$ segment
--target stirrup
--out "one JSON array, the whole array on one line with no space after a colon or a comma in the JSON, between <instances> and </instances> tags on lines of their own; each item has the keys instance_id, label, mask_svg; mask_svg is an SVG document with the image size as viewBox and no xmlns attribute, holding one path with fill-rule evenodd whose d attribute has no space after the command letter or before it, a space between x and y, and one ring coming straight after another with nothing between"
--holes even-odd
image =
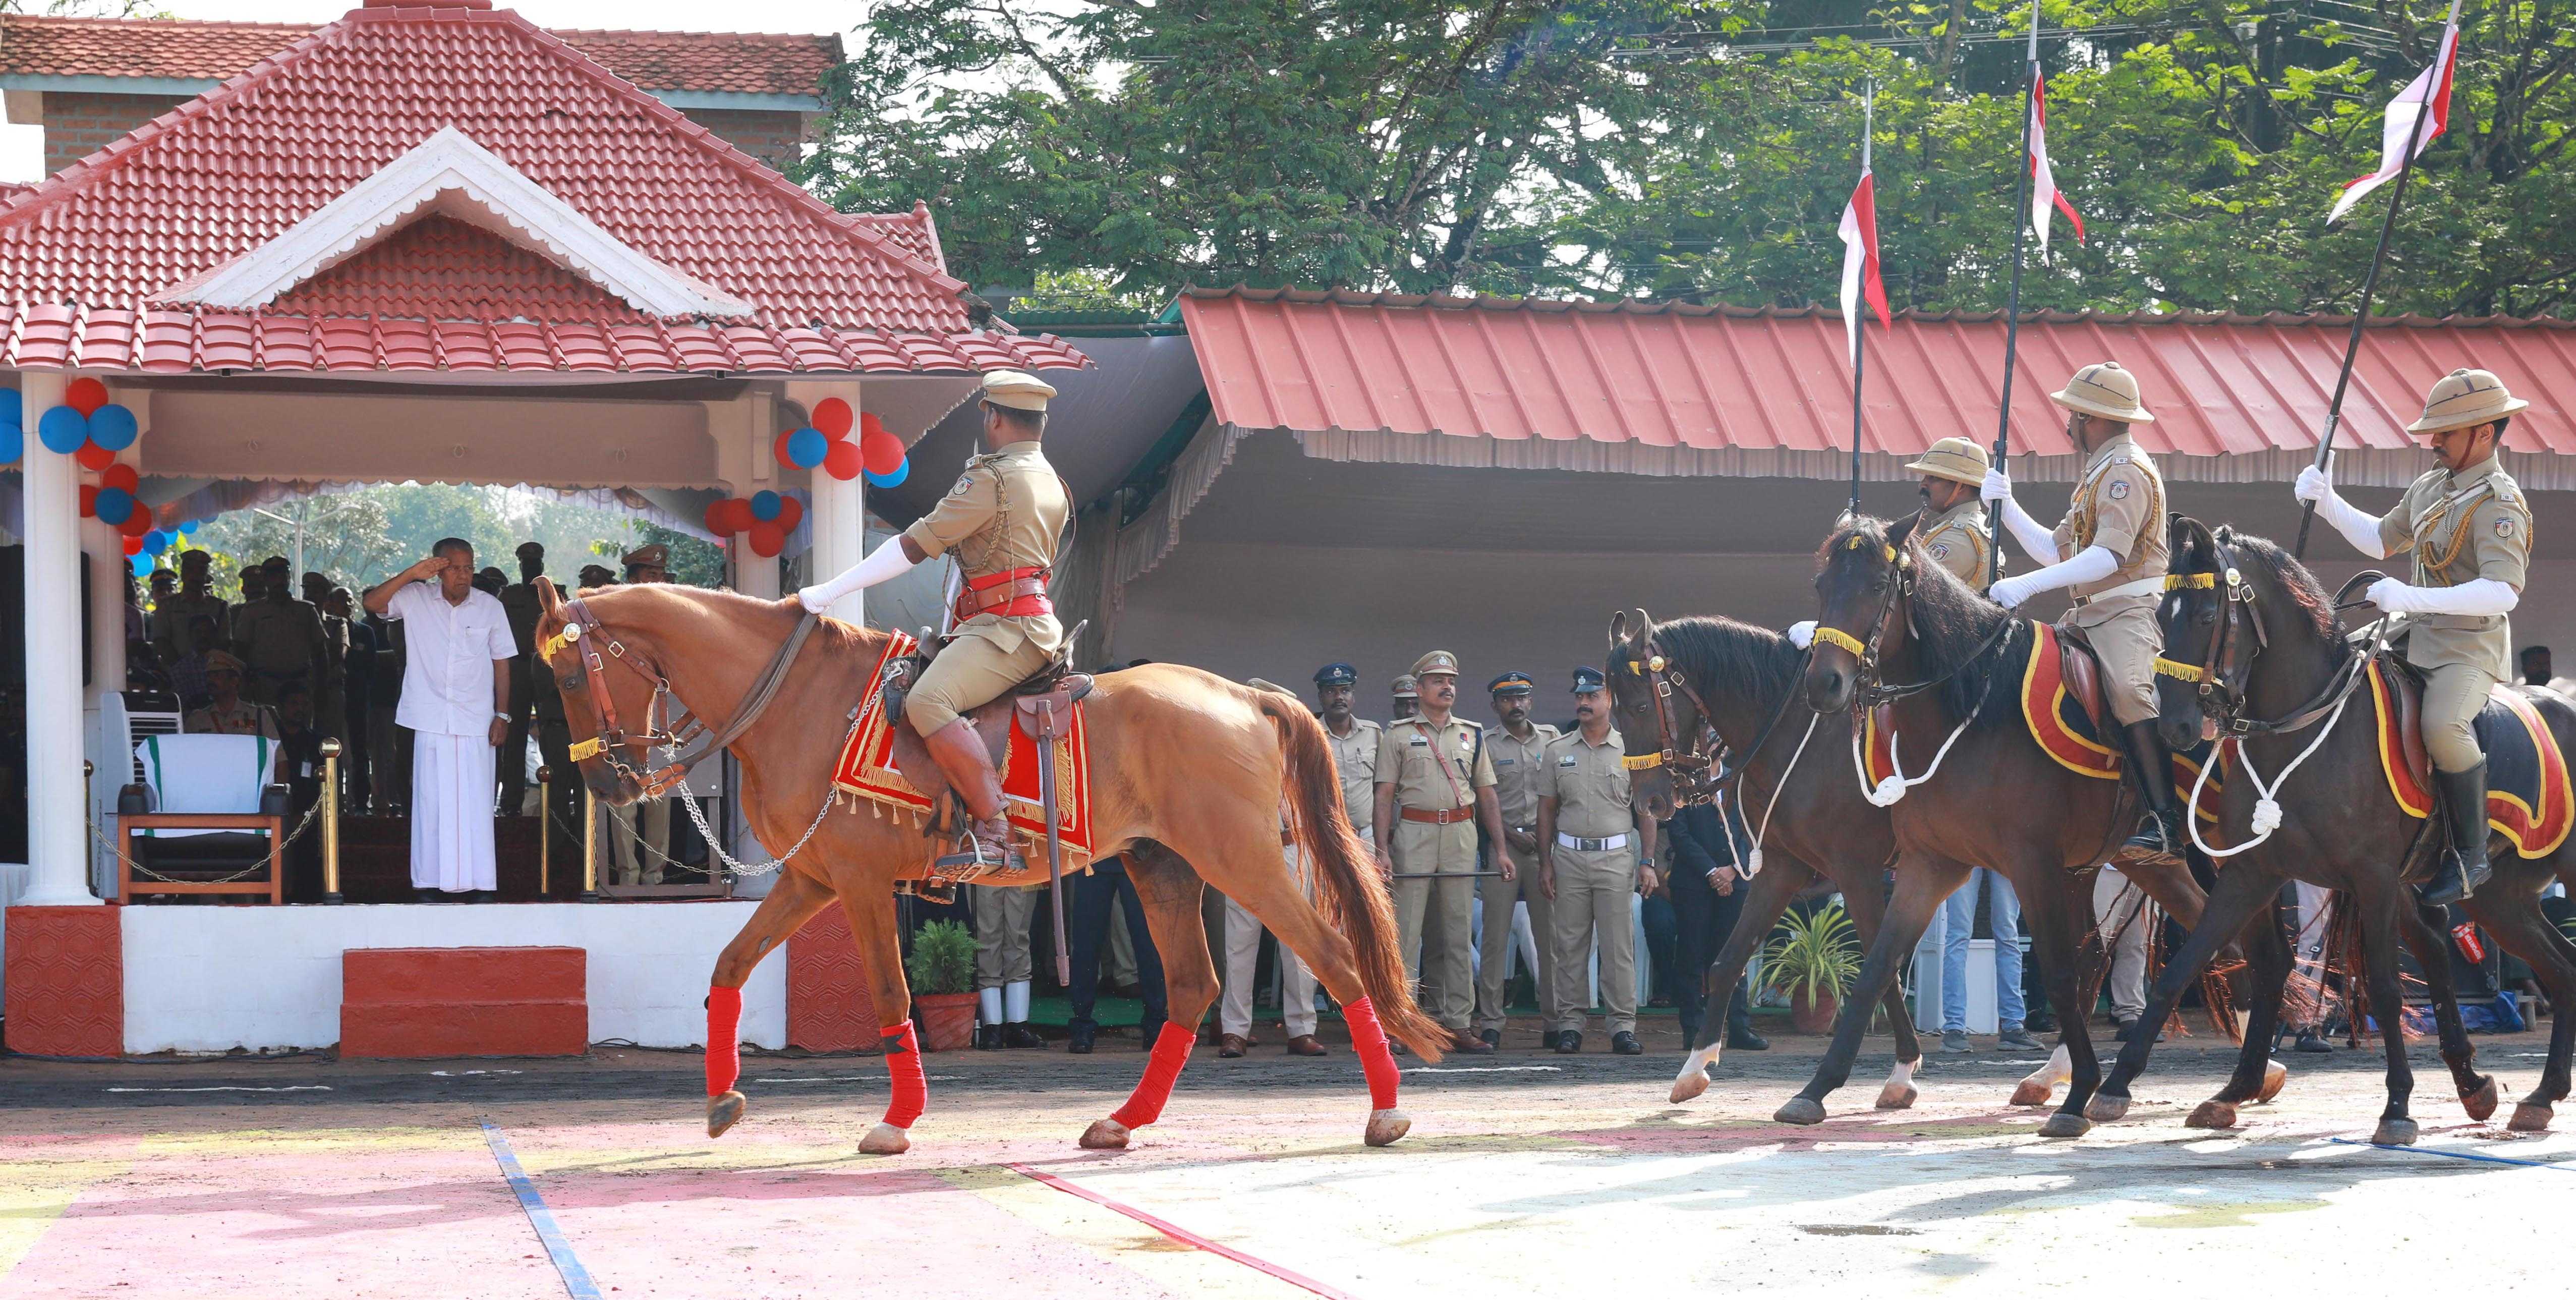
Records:
<instances>
[{"instance_id":1,"label":"stirrup","mask_svg":"<svg viewBox=\"0 0 2576 1300\"><path fill-rule=\"evenodd\" d=\"M2136 831L2115 851L2113 864L2147 862L2168 859L2181 862L2189 839L2176 837L2178 816L2171 822L2151 809L2142 819Z\"/></svg>"},{"instance_id":2,"label":"stirrup","mask_svg":"<svg viewBox=\"0 0 2576 1300\"><path fill-rule=\"evenodd\" d=\"M2473 866L2466 864L2458 848L2445 847L2435 876L2420 887L2419 897L2427 905L2442 906L2469 901L2493 877L2492 863L2482 858Z\"/></svg>"},{"instance_id":3,"label":"stirrup","mask_svg":"<svg viewBox=\"0 0 2576 1300\"><path fill-rule=\"evenodd\" d=\"M1015 873L1025 869L1025 860L1010 844L1007 819L995 818L1001 825L998 842L989 842L979 834L980 822L970 822L960 837L961 850L935 859L932 866L935 873L962 882L997 873Z\"/></svg>"}]
</instances>

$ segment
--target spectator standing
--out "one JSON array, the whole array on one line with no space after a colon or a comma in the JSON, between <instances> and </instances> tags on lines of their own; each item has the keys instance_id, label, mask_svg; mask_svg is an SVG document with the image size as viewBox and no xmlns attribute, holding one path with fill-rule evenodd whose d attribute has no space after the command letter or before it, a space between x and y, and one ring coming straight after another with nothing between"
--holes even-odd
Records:
<instances>
[{"instance_id":1,"label":"spectator standing","mask_svg":"<svg viewBox=\"0 0 2576 1300\"><path fill-rule=\"evenodd\" d=\"M542 615L542 600L535 582L543 576L545 552L540 542L527 541L515 548L521 581L506 586L499 594L517 652L511 663L510 693L505 706L510 725L499 754L500 808L506 816L520 813L529 776L525 758L537 690L534 633Z\"/></svg>"},{"instance_id":2,"label":"spectator standing","mask_svg":"<svg viewBox=\"0 0 2576 1300\"><path fill-rule=\"evenodd\" d=\"M190 628L177 642L193 646L190 651L169 663L169 673L174 693L178 696L183 712L205 708L213 697L208 677L208 666L211 655L222 653L236 665L234 671L238 673L238 659L221 650L222 643L216 616L200 613L189 617Z\"/></svg>"},{"instance_id":3,"label":"spectator standing","mask_svg":"<svg viewBox=\"0 0 2576 1300\"><path fill-rule=\"evenodd\" d=\"M1471 1032L1474 1003L1472 921L1479 824L1494 843L1505 839L1494 789L1496 782L1481 725L1453 716L1459 663L1451 652L1435 650L1424 655L1412 666L1419 712L1383 730L1377 766L1373 820L1378 851L1393 873L1401 949L1409 978L1425 986L1426 1010L1450 1031L1456 1051L1490 1055L1496 1048ZM1508 874L1512 869L1507 859L1496 866Z\"/></svg>"},{"instance_id":4,"label":"spectator standing","mask_svg":"<svg viewBox=\"0 0 2576 1300\"><path fill-rule=\"evenodd\" d=\"M972 930L977 944L976 967L979 1023L975 1045L982 1049L1040 1047L1045 1044L1028 1023L1032 975L1032 932L1037 896L1034 886L975 886L970 886Z\"/></svg>"},{"instance_id":5,"label":"spectator standing","mask_svg":"<svg viewBox=\"0 0 2576 1300\"><path fill-rule=\"evenodd\" d=\"M420 902L466 893L488 900L496 884L492 814L494 752L506 732L507 719L500 709L508 687L508 660L514 655L506 617L497 599L471 587L473 550L463 539L447 538L434 545L431 555L365 593L368 611L404 625L408 651L399 721L414 732L413 787L411 794L411 877Z\"/></svg>"},{"instance_id":6,"label":"spectator standing","mask_svg":"<svg viewBox=\"0 0 2576 1300\"><path fill-rule=\"evenodd\" d=\"M2143 891L2130 883L2123 873L2106 865L2098 872L2093 889L2092 906L2098 933L2111 961L2105 983L2114 1029L2124 1042L2145 1008L2147 947L2152 927L2161 923L2160 912L2148 905Z\"/></svg>"},{"instance_id":7,"label":"spectator standing","mask_svg":"<svg viewBox=\"0 0 2576 1300\"><path fill-rule=\"evenodd\" d=\"M1419 708L1418 680L1414 674L1402 674L1391 680L1391 716L1394 721L1402 721L1415 716Z\"/></svg>"},{"instance_id":8,"label":"spectator standing","mask_svg":"<svg viewBox=\"0 0 2576 1300\"><path fill-rule=\"evenodd\" d=\"M1535 682L1526 672L1508 672L1489 681L1489 694L1501 727L1487 735L1488 753L1496 779L1496 796L1505 839L1489 847L1494 859L1508 858L1513 873L1479 878L1478 892L1482 909L1476 999L1476 1020L1480 1039L1498 1047L1508 1019L1505 980L1516 929L1514 912L1525 905L1533 944L1533 972L1544 1025L1562 1022L1569 1013L1558 1001L1552 943L1552 906L1541 890L1537 838L1539 782L1546 747L1561 734L1555 726L1533 723L1529 714Z\"/></svg>"},{"instance_id":9,"label":"spectator standing","mask_svg":"<svg viewBox=\"0 0 2576 1300\"><path fill-rule=\"evenodd\" d=\"M275 715L266 706L243 698L244 666L239 658L224 650L211 650L204 653L203 673L210 693L209 703L183 717L183 731L193 734L260 736L275 740L280 735Z\"/></svg>"},{"instance_id":10,"label":"spectator standing","mask_svg":"<svg viewBox=\"0 0 2576 1300\"><path fill-rule=\"evenodd\" d=\"M1598 951L1597 981L1613 1053L1639 1055L1643 1049L1636 1037L1636 899L1660 887L1653 863L1653 822L1634 806L1620 736L1610 724L1605 680L1597 669L1577 668L1573 676L1577 729L1548 743L1539 784L1538 834L1542 892L1553 902L1553 962L1570 1023L1560 1022L1555 1045L1558 1053L1580 1053L1583 1010L1590 1001L1579 993L1590 953Z\"/></svg>"},{"instance_id":11,"label":"spectator standing","mask_svg":"<svg viewBox=\"0 0 2576 1300\"><path fill-rule=\"evenodd\" d=\"M1254 1042L1253 1017L1259 956L1264 930L1256 918L1231 897L1224 898L1221 949L1224 960L1219 1008L1219 1057L1240 1058ZM1286 943L1273 942L1281 984L1281 1013L1291 1055L1323 1055L1324 1051L1316 1037L1316 979ZM1282 854L1308 902L1316 901L1308 862L1293 838L1288 809L1283 801L1280 822ZM1294 698L1289 690L1254 677L1247 684Z\"/></svg>"},{"instance_id":12,"label":"spectator standing","mask_svg":"<svg viewBox=\"0 0 2576 1300\"><path fill-rule=\"evenodd\" d=\"M1661 827L1670 846L1671 874L1667 887L1677 918L1674 971L1671 987L1685 1043L1696 1044L1704 1021L1708 970L1738 922L1751 882L1742 872L1746 846L1723 795L1716 801L1683 807ZM1727 1010L1726 1047L1731 1050L1766 1050L1770 1044L1753 1031L1744 981L1738 980Z\"/></svg>"},{"instance_id":13,"label":"spectator standing","mask_svg":"<svg viewBox=\"0 0 2576 1300\"><path fill-rule=\"evenodd\" d=\"M601 842L609 851L611 879L625 885L667 883L672 800L689 796L684 784L661 798L643 799L621 806L599 805L600 815L608 821L601 827ZM628 553L623 560L626 584L657 583L667 580L667 548L655 543Z\"/></svg>"},{"instance_id":14,"label":"spectator standing","mask_svg":"<svg viewBox=\"0 0 2576 1300\"><path fill-rule=\"evenodd\" d=\"M211 588L209 552L192 550L182 553L180 564L179 591L173 596L157 599L146 629L165 663L175 665L181 658L206 648L229 648L222 643L230 625L230 607ZM200 641L193 620L201 616L210 618L217 640L210 646Z\"/></svg>"},{"instance_id":15,"label":"spectator standing","mask_svg":"<svg viewBox=\"0 0 2576 1300\"><path fill-rule=\"evenodd\" d=\"M2576 697L2576 680L2557 676L2554 672L2551 649L2544 645L2527 646L2520 654L2520 679L2525 684L2545 687Z\"/></svg>"},{"instance_id":16,"label":"spectator standing","mask_svg":"<svg viewBox=\"0 0 2576 1300\"><path fill-rule=\"evenodd\" d=\"M1100 1027L1094 1017L1103 954L1107 944L1113 907L1122 910L1137 964L1139 992L1145 1008L1140 1025L1140 1048L1150 1051L1168 1017L1167 989L1162 965L1150 933L1143 907L1121 855L1095 861L1091 871L1066 882L1068 916L1067 935L1073 987L1067 990L1070 1007L1068 1053L1090 1054Z\"/></svg>"},{"instance_id":17,"label":"spectator standing","mask_svg":"<svg viewBox=\"0 0 2576 1300\"><path fill-rule=\"evenodd\" d=\"M370 714L374 689L378 628L355 615L354 595L345 588L334 588L326 598L326 612L344 625L346 641L342 661L343 698L342 702L344 753L341 767L349 807L362 811L368 808L372 791Z\"/></svg>"},{"instance_id":18,"label":"spectator standing","mask_svg":"<svg viewBox=\"0 0 2576 1300\"><path fill-rule=\"evenodd\" d=\"M1994 945L2000 1046L2021 1050L2038 1050L2043 1046L2025 1030L2019 937L2020 907L2010 882L1987 868L1978 868L1943 904L1942 1051L1949 1053L1973 1052L1966 1028L1967 970L1979 886L1985 886Z\"/></svg>"},{"instance_id":19,"label":"spectator standing","mask_svg":"<svg viewBox=\"0 0 2576 1300\"><path fill-rule=\"evenodd\" d=\"M399 801L407 801L411 785L410 760L413 744L409 730L400 724L400 708L408 658L401 625L369 610L365 617L375 645L368 708L369 765L374 811L382 815L394 812Z\"/></svg>"},{"instance_id":20,"label":"spectator standing","mask_svg":"<svg viewBox=\"0 0 2576 1300\"><path fill-rule=\"evenodd\" d=\"M319 670L325 655L325 638L320 618L312 606L295 598L289 568L283 557L274 557L264 565L260 599L236 611L234 632L239 654L250 667L244 693L259 702L274 704L287 684L300 683L311 689L319 686Z\"/></svg>"}]
</instances>

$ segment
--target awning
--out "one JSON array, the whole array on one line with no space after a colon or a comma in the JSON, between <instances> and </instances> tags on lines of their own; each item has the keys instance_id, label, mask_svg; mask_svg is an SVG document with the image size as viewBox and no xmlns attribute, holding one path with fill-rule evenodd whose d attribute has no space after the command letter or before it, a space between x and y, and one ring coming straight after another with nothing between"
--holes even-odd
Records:
<instances>
[{"instance_id":1,"label":"awning","mask_svg":"<svg viewBox=\"0 0 2576 1300\"><path fill-rule=\"evenodd\" d=\"M1838 478L1850 472L1851 403L1844 325L1835 311L1630 302L1599 304L1229 288L1189 290L1179 303L1221 427L1295 430L1309 455L1338 460L1654 474ZM2111 358L2137 371L2156 422L2133 431L2174 478L2209 482L2285 478L2314 450L2351 323L2345 317L2036 313L2023 318L2011 417L2017 476L2071 478L2076 460L2048 391L2083 364ZM2495 318L2437 320L2409 317L2373 322L2344 410L2342 481L2402 485L2423 470L2423 454L2403 432L2435 379L2461 365L2491 368L2534 406L2508 433L2509 466L2531 488L2575 488L2576 322ZM1868 328L1864 474L1877 479L1905 477L1901 464L1946 435L1992 440L2006 328L2000 314L1902 313L1891 328Z\"/></svg>"}]
</instances>

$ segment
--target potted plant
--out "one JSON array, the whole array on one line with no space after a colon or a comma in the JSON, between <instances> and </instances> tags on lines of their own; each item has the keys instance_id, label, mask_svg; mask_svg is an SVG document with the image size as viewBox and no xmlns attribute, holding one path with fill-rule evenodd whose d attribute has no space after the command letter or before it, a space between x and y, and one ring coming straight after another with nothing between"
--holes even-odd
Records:
<instances>
[{"instance_id":1,"label":"potted plant","mask_svg":"<svg viewBox=\"0 0 2576 1300\"><path fill-rule=\"evenodd\" d=\"M977 1008L974 986L977 944L966 926L954 921L931 921L915 933L912 950L906 960L906 973L920 1025L923 1051L961 1050L971 1045Z\"/></svg>"},{"instance_id":2,"label":"potted plant","mask_svg":"<svg viewBox=\"0 0 2576 1300\"><path fill-rule=\"evenodd\" d=\"M1851 988L1859 972L1862 952L1851 920L1840 902L1831 902L1802 914L1792 911L1779 924L1763 954L1762 973L1766 982L1790 999L1793 1029L1802 1034L1820 1034L1830 1031L1842 997Z\"/></svg>"}]
</instances>

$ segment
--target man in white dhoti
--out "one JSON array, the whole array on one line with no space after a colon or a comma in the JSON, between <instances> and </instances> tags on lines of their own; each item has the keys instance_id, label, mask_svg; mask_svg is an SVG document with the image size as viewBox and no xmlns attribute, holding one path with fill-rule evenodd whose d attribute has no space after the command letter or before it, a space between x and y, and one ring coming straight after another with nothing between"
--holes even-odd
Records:
<instances>
[{"instance_id":1,"label":"man in white dhoti","mask_svg":"<svg viewBox=\"0 0 2576 1300\"><path fill-rule=\"evenodd\" d=\"M489 902L496 885L493 815L497 748L506 736L509 663L517 648L501 601L474 587L474 554L470 543L450 537L436 543L430 556L368 591L362 601L369 612L403 624L407 652L397 722L415 732L411 805L411 878L420 902L450 901L464 893Z\"/></svg>"}]
</instances>

